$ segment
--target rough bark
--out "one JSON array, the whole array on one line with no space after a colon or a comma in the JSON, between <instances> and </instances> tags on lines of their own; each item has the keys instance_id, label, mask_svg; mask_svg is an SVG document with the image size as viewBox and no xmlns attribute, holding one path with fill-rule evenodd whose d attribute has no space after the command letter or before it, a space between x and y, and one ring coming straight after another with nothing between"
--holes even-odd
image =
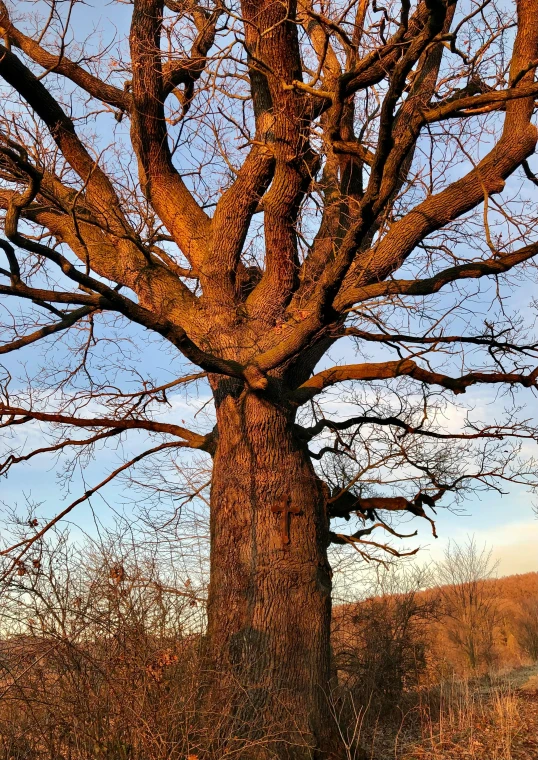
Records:
<instances>
[{"instance_id":1,"label":"rough bark","mask_svg":"<svg viewBox=\"0 0 538 760\"><path fill-rule=\"evenodd\" d=\"M237 394L217 391L218 438L211 495L211 573L208 616L211 670L209 705L219 717L227 713L230 719L222 724L225 730L249 742L265 737L260 745L251 749L246 756L258 759L270 751L284 758L328 757L331 739L327 711L331 672L330 644L331 576L327 555L329 525L322 486L315 474L304 446L294 434L292 411L249 392ZM287 525L280 509L287 506L301 513L289 515Z\"/></svg>"}]
</instances>

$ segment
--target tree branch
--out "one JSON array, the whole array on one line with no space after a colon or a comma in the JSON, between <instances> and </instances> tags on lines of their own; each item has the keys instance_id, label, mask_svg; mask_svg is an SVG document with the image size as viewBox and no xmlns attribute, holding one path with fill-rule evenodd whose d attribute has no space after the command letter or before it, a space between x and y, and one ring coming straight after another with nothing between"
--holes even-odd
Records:
<instances>
[{"instance_id":1,"label":"tree branch","mask_svg":"<svg viewBox=\"0 0 538 760\"><path fill-rule=\"evenodd\" d=\"M404 263L407 257L425 237L472 209L487 197L502 191L506 180L525 159L534 151L538 137L538 132L531 120L534 109L534 96L529 94L526 87L534 87L535 66L528 70L529 61L536 61L538 56L538 28L533 0L519 0L518 5L518 27L510 70L510 82L516 81L515 89L526 92L524 97L506 100L506 115L502 136L493 149L466 175L436 194L429 196L401 219L394 223L374 250L365 251L356 257L340 293L335 299L334 306L339 311L351 302L345 291L360 286L380 283ZM343 246L357 247L356 233L351 229ZM520 77L520 72L525 69L526 73Z\"/></svg>"},{"instance_id":2,"label":"tree branch","mask_svg":"<svg viewBox=\"0 0 538 760\"><path fill-rule=\"evenodd\" d=\"M416 516L424 518L431 524L433 536L437 538L435 523L424 511L424 504L434 509L436 504L444 495L448 489L440 488L434 496L420 492L411 500L401 497L377 497L361 498L344 489L338 493L329 501L328 511L331 518L342 517L348 519L351 513L358 512L370 519L376 519L378 511L407 511Z\"/></svg>"},{"instance_id":3,"label":"tree branch","mask_svg":"<svg viewBox=\"0 0 538 760\"><path fill-rule=\"evenodd\" d=\"M473 433L441 433L412 425L395 416L382 417L367 415L361 415L340 421L336 420L322 419L310 428L299 428L298 432L301 439L309 442L326 428L333 431L342 431L356 426L369 425L376 425L400 428L405 434L419 435L440 440L472 440L486 438L502 440L506 437L534 439L538 436L527 433L518 433L507 427L494 425L485 427Z\"/></svg>"},{"instance_id":4,"label":"tree branch","mask_svg":"<svg viewBox=\"0 0 538 760\"><path fill-rule=\"evenodd\" d=\"M219 2L216 9L210 13L199 8L193 14L198 33L192 45L189 57L176 61L171 61L163 66L163 92L164 98L180 84L185 85L188 90L200 77L207 65L207 55L215 40L217 21L225 8ZM178 7L178 12L183 12L184 8ZM185 102L184 109L189 106Z\"/></svg>"},{"instance_id":5,"label":"tree branch","mask_svg":"<svg viewBox=\"0 0 538 760\"><path fill-rule=\"evenodd\" d=\"M232 360L225 360L201 350L189 337L184 329L172 323L167 319L141 306L100 281L81 272L67 259L56 251L17 234L11 236L18 244L28 250L48 258L57 265L66 276L83 286L99 293L102 297L91 295L87 296L68 293L46 291L30 288L23 283L13 283L10 287L0 286L0 294L13 295L33 300L48 301L94 305L101 309L117 311L137 323L156 332L176 346L191 361L199 366L204 370L246 379L249 384L257 382L258 373Z\"/></svg>"},{"instance_id":6,"label":"tree branch","mask_svg":"<svg viewBox=\"0 0 538 760\"><path fill-rule=\"evenodd\" d=\"M199 268L207 252L211 234L211 223L209 218L196 202L173 165L169 148L164 109L164 97L162 67L160 49L160 32L162 20L163 0L135 0L130 35L130 44L133 74L132 86L133 108L131 120L131 138L138 159L140 180L143 190L176 242L195 269Z\"/></svg>"},{"instance_id":7,"label":"tree branch","mask_svg":"<svg viewBox=\"0 0 538 760\"><path fill-rule=\"evenodd\" d=\"M84 307L70 312L57 322L46 325L16 340L0 345L0 355L9 353L31 344L45 337L52 335L69 328L85 317L96 312L96 309L92 307Z\"/></svg>"},{"instance_id":8,"label":"tree branch","mask_svg":"<svg viewBox=\"0 0 538 760\"><path fill-rule=\"evenodd\" d=\"M57 453L70 446L83 447L117 435L121 433L122 429L112 429L95 435L83 440L69 439L64 440L57 444L50 446L36 449L25 455L18 456L11 454L2 462L0 462L0 476L5 475L12 466L23 462L28 461L38 455L50 453Z\"/></svg>"},{"instance_id":9,"label":"tree branch","mask_svg":"<svg viewBox=\"0 0 538 760\"><path fill-rule=\"evenodd\" d=\"M0 0L0 30L10 43L20 49L38 65L47 70L63 76L69 79L93 97L122 111L128 111L130 107L130 98L126 92L99 79L68 58L64 54L58 55L51 54L39 44L16 28L10 19L8 11L4 2Z\"/></svg>"},{"instance_id":10,"label":"tree branch","mask_svg":"<svg viewBox=\"0 0 538 760\"><path fill-rule=\"evenodd\" d=\"M7 556L18 549L22 549L13 560L10 567L4 575L8 575L21 561L23 556L27 553L31 546L41 539L49 530L72 511L77 506L90 498L119 475L146 457L167 449L178 448L184 447L186 444L182 442L170 442L161 444L146 451L138 455L122 465L115 470L97 485L87 490L84 494L69 505L51 520L31 537L15 544L1 551L0 556Z\"/></svg>"},{"instance_id":11,"label":"tree branch","mask_svg":"<svg viewBox=\"0 0 538 760\"><path fill-rule=\"evenodd\" d=\"M256 144L252 148L242 166L234 182L219 198L212 223L213 233L213 243L200 270L200 275L204 290L204 297L210 300L224 296L233 304L242 294L241 287L248 275L240 265L240 258L250 223L263 195L273 176L275 160L270 146Z\"/></svg>"},{"instance_id":12,"label":"tree branch","mask_svg":"<svg viewBox=\"0 0 538 760\"><path fill-rule=\"evenodd\" d=\"M452 344L456 343L477 345L497 349L504 352L524 353L538 350L538 343L532 344L517 344L501 340L495 335L460 336L439 334L431 336L417 336L395 333L373 333L354 327L345 327L338 335L355 337L368 342L379 342L388 344L399 343L414 343L428 345Z\"/></svg>"},{"instance_id":13,"label":"tree branch","mask_svg":"<svg viewBox=\"0 0 538 760\"><path fill-rule=\"evenodd\" d=\"M86 196L89 202L100 214L103 225L120 236L131 235L132 231L124 216L117 196L110 180L89 153L77 136L72 121L44 86L26 66L12 53L0 44L0 74L21 96L35 111L47 126L53 139L69 164L85 184Z\"/></svg>"},{"instance_id":14,"label":"tree branch","mask_svg":"<svg viewBox=\"0 0 538 760\"><path fill-rule=\"evenodd\" d=\"M184 444L190 447L204 450L210 444L211 434L203 435L197 434L183 427L169 423L163 423L151 420L126 418L122 419L104 418L83 418L51 412L42 412L0 403L0 420L7 416L7 421L1 423L0 427L8 427L12 424L17 422L16 418L22 417L26 420L35 420L82 428L97 428L104 427L116 430L123 431L135 429L167 434L176 436L184 439Z\"/></svg>"},{"instance_id":15,"label":"tree branch","mask_svg":"<svg viewBox=\"0 0 538 760\"><path fill-rule=\"evenodd\" d=\"M507 102L523 98L536 97L538 93L538 83L519 87L512 87L499 91L493 91L473 96L459 98L446 104L442 104L424 111L423 116L424 122L431 123L449 118L473 116L485 112L484 108L492 106L496 109L504 107Z\"/></svg>"},{"instance_id":16,"label":"tree branch","mask_svg":"<svg viewBox=\"0 0 538 760\"><path fill-rule=\"evenodd\" d=\"M497 384L504 383L514 385L518 384L527 387L536 387L538 379L538 366L530 374L525 375L518 373L501 373L471 372L458 378L454 378L440 373L427 370L420 367L411 359L404 360L350 365L331 368L315 375L290 394L290 400L295 404L300 405L305 403L328 387L341 382L353 380L370 381L408 376L426 384L435 384L451 390L455 394L464 393L469 386L480 383L489 384Z\"/></svg>"},{"instance_id":17,"label":"tree branch","mask_svg":"<svg viewBox=\"0 0 538 760\"><path fill-rule=\"evenodd\" d=\"M502 254L488 259L455 266L442 271L429 278L412 280L401 280L391 279L385 282L372 283L363 287L356 287L344 293L338 300L338 308L348 307L367 300L387 295L398 295L421 296L434 294L446 285L458 281L468 279L476 279L487 276L503 274L511 270L515 266L532 258L538 254L538 243L533 243L512 253Z\"/></svg>"}]
</instances>

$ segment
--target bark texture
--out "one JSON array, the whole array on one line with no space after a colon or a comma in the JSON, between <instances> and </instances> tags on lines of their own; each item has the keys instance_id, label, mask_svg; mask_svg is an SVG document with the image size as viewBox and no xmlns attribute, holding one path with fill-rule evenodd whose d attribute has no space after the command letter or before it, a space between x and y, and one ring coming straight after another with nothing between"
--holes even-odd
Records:
<instances>
[{"instance_id":1,"label":"bark texture","mask_svg":"<svg viewBox=\"0 0 538 760\"><path fill-rule=\"evenodd\" d=\"M219 715L226 711L237 735L263 742L247 756L265 757L268 749L284 758L328 757L330 738L329 722L326 717L331 675L330 647L331 573L327 557L329 525L322 488L303 445L294 434L293 411L250 393L234 394L232 390L218 399L218 436L211 493L211 570L208 635L213 675L211 682L211 706ZM301 513L288 515L288 523L279 508L299 509ZM272 734L274 739L266 750L264 744ZM323 746L323 754L314 753Z\"/></svg>"}]
</instances>

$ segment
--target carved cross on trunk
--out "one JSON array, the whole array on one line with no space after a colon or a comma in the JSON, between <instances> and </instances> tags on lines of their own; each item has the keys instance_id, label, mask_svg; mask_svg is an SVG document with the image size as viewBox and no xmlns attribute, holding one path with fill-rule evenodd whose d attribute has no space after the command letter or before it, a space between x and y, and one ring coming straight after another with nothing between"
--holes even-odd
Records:
<instances>
[{"instance_id":1,"label":"carved cross on trunk","mask_svg":"<svg viewBox=\"0 0 538 760\"><path fill-rule=\"evenodd\" d=\"M273 505L271 509L273 513L280 514L280 529L281 547L288 550L290 542L290 518L292 514L297 515L301 514L300 508L296 506L292 506L289 499L282 505Z\"/></svg>"}]
</instances>

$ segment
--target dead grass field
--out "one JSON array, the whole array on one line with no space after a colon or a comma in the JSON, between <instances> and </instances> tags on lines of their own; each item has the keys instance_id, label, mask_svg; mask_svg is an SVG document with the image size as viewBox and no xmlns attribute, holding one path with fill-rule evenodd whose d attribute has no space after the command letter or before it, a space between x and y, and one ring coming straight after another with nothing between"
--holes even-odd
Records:
<instances>
[{"instance_id":1,"label":"dead grass field","mask_svg":"<svg viewBox=\"0 0 538 760\"><path fill-rule=\"evenodd\" d=\"M15 579L0 601L0 621L9 633L0 642L0 760L222 760L252 760L253 739L227 733L215 752L204 754L203 746L213 746L204 721L200 720L197 697L203 677L201 652L203 607L178 579L177 590L144 572L143 581L131 571L118 581L115 562L91 563L80 577L51 565L51 571ZM474 608L443 594L442 587L423 589L415 583L399 585L357 602L334 608L333 649L340 679L329 702L347 748L339 760L538 760L538 667L534 649L538 636L538 573L470 584L474 599L483 600L487 615L474 617ZM453 622L468 626L481 659L474 671L451 630ZM279 727L270 727L256 745L265 744L269 760L283 760L270 748ZM210 728L219 737L219 718L233 713L231 706L223 704L219 715L211 715Z\"/></svg>"},{"instance_id":2,"label":"dead grass field","mask_svg":"<svg viewBox=\"0 0 538 760\"><path fill-rule=\"evenodd\" d=\"M538 760L538 666L519 668L503 675L490 684L474 684L464 681L446 685L436 693L425 694L422 702L401 716L401 720L389 725L381 720L363 731L362 744L365 750L364 760ZM357 760L351 751L348 760Z\"/></svg>"}]
</instances>

